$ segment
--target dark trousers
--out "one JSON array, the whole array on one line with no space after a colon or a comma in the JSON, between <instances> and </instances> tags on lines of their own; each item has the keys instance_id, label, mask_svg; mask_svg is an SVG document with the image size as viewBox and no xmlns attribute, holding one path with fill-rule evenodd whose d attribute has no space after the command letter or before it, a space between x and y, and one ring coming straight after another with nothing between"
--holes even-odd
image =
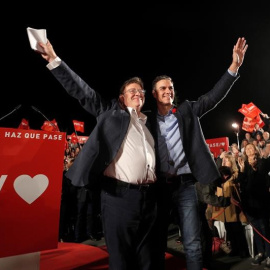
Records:
<instances>
[{"instance_id":1,"label":"dark trousers","mask_svg":"<svg viewBox=\"0 0 270 270\"><path fill-rule=\"evenodd\" d=\"M202 202L199 202L199 211L201 223L201 234L202 250L203 262L203 266L208 269L209 268L210 268L212 260L212 238L214 233L213 232L210 228L208 222L206 218L205 213L207 206L207 204Z\"/></svg>"},{"instance_id":2,"label":"dark trousers","mask_svg":"<svg viewBox=\"0 0 270 270\"><path fill-rule=\"evenodd\" d=\"M69 179L67 179L63 174L62 191L61 200L60 211L59 232L59 241L64 241L73 242L74 240L74 229L76 220L76 216L77 208L76 210L77 202L76 195L77 189L71 183Z\"/></svg>"},{"instance_id":3,"label":"dark trousers","mask_svg":"<svg viewBox=\"0 0 270 270\"><path fill-rule=\"evenodd\" d=\"M230 242L232 251L230 255L238 255L242 257L247 257L249 254L247 241L245 235L245 229L241 222L239 221L237 222L226 222L224 223L226 231L227 238L226 240Z\"/></svg>"},{"instance_id":4,"label":"dark trousers","mask_svg":"<svg viewBox=\"0 0 270 270\"><path fill-rule=\"evenodd\" d=\"M164 179L159 179L160 181L158 187L158 213L159 235L161 240L159 244L160 245L159 250L161 250L161 254L158 259L162 258L163 253L163 261L159 262L165 267L165 259L164 254L166 250L167 246L168 225L170 215L172 211L175 213L177 225L179 226L181 232L185 254L187 270L202 270L202 261L201 238L200 232L201 228L197 192L194 184L195 182L194 177L190 174L185 175L181 175L174 178Z\"/></svg>"},{"instance_id":5,"label":"dark trousers","mask_svg":"<svg viewBox=\"0 0 270 270\"><path fill-rule=\"evenodd\" d=\"M77 215L75 227L75 242L82 242L88 239L100 239L101 231L102 233L102 228L100 220L100 187L92 187L91 189L84 187L80 187L77 191Z\"/></svg>"},{"instance_id":6,"label":"dark trousers","mask_svg":"<svg viewBox=\"0 0 270 270\"><path fill-rule=\"evenodd\" d=\"M110 185L108 182L113 179L109 179L102 187L101 198L101 209L103 225L103 229L105 240L109 254L109 270L155 270L159 269L156 253L156 241L158 241L158 236L156 233L156 218L157 214L156 195L154 183L149 188L141 190L122 186Z\"/></svg>"},{"instance_id":7,"label":"dark trousers","mask_svg":"<svg viewBox=\"0 0 270 270\"><path fill-rule=\"evenodd\" d=\"M269 242L268 242L270 238L270 234L269 219L268 217L254 218L255 217L248 216L248 219L251 223L254 228L254 238L255 248L257 251L257 253L263 253L266 257L270 257L270 246ZM267 239L268 241L264 240Z\"/></svg>"}]
</instances>

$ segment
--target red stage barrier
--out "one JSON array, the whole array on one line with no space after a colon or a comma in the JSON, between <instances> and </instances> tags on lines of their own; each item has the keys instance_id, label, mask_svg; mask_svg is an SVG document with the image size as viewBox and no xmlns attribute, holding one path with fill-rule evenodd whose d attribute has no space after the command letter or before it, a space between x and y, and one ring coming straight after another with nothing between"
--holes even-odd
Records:
<instances>
[{"instance_id":1,"label":"red stage barrier","mask_svg":"<svg viewBox=\"0 0 270 270\"><path fill-rule=\"evenodd\" d=\"M56 248L58 244L59 219L62 179L65 138L65 133L59 132L47 132L39 130L29 130L5 128L0 128L0 236L0 258Z\"/></svg>"}]
</instances>

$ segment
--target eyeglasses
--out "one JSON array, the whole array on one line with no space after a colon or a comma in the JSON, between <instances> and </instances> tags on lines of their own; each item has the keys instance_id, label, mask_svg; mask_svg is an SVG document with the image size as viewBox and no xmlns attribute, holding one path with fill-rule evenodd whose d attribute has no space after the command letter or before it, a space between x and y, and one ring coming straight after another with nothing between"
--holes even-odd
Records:
<instances>
[{"instance_id":1,"label":"eyeglasses","mask_svg":"<svg viewBox=\"0 0 270 270\"><path fill-rule=\"evenodd\" d=\"M132 94L137 94L135 93L139 92L139 94L143 94L143 96L146 92L146 90L142 89L130 88L132 89L127 89L124 93L124 95L127 91L128 92Z\"/></svg>"}]
</instances>

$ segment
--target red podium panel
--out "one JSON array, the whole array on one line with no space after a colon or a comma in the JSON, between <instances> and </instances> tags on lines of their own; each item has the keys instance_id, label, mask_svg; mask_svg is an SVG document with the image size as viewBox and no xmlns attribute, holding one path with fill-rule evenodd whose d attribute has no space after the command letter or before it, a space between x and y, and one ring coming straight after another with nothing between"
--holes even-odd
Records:
<instances>
[{"instance_id":1,"label":"red podium panel","mask_svg":"<svg viewBox=\"0 0 270 270\"><path fill-rule=\"evenodd\" d=\"M214 155L216 159L219 154L220 154L220 148L222 148L226 151L228 151L229 145L229 141L228 137L219 137L221 138L206 139L206 143L207 143L211 151Z\"/></svg>"},{"instance_id":2,"label":"red podium panel","mask_svg":"<svg viewBox=\"0 0 270 270\"><path fill-rule=\"evenodd\" d=\"M59 221L63 166L64 149L65 141L65 133L59 132L49 132L38 130L29 130L6 128L0 128L0 258L45 250L50 249L57 248L58 240Z\"/></svg>"}]
</instances>

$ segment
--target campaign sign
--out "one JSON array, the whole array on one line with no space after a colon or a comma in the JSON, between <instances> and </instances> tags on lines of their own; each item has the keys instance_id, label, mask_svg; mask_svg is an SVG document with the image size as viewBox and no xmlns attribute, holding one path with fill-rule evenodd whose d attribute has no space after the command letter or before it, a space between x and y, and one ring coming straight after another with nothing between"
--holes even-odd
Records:
<instances>
[{"instance_id":1,"label":"campaign sign","mask_svg":"<svg viewBox=\"0 0 270 270\"><path fill-rule=\"evenodd\" d=\"M228 137L219 137L221 138L206 139L206 142L209 147L211 152L213 153L215 158L217 158L220 153L220 148L222 148L226 151L228 151L229 145L229 141Z\"/></svg>"},{"instance_id":2,"label":"campaign sign","mask_svg":"<svg viewBox=\"0 0 270 270\"><path fill-rule=\"evenodd\" d=\"M0 258L51 249L57 248L59 224L61 192L62 185L63 163L65 139L65 133L59 132L49 132L38 130L30 130L6 128L0 128Z\"/></svg>"}]
</instances>

